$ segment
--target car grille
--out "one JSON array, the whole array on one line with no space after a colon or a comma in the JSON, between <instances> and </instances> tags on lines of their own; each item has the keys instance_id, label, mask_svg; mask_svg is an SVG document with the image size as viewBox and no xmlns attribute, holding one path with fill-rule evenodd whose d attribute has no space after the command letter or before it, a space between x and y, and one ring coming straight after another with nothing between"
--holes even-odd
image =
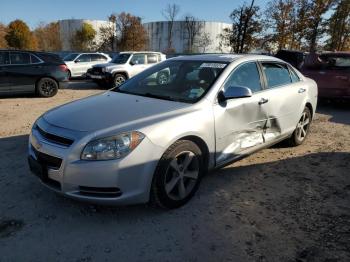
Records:
<instances>
[{"instance_id":1,"label":"car grille","mask_svg":"<svg viewBox=\"0 0 350 262\"><path fill-rule=\"evenodd\" d=\"M55 135L47 132L43 130L37 125L36 124L36 128L41 135L42 136L49 141L57 144L69 147L69 146L73 144L74 140L67 138Z\"/></svg>"},{"instance_id":2,"label":"car grille","mask_svg":"<svg viewBox=\"0 0 350 262\"><path fill-rule=\"evenodd\" d=\"M80 186L79 189L79 194L81 195L95 197L104 197L109 198L118 197L122 195L122 191L118 188L114 187L107 187L109 188L101 187L92 187Z\"/></svg>"},{"instance_id":3,"label":"car grille","mask_svg":"<svg viewBox=\"0 0 350 262\"><path fill-rule=\"evenodd\" d=\"M92 68L89 73L96 75L98 75L102 74L102 68Z\"/></svg>"},{"instance_id":4,"label":"car grille","mask_svg":"<svg viewBox=\"0 0 350 262\"><path fill-rule=\"evenodd\" d=\"M32 146L31 147L32 149L37 159L37 160L40 164L40 165L52 168L57 170L61 167L62 161L62 159L57 157L52 156L38 151Z\"/></svg>"}]
</instances>

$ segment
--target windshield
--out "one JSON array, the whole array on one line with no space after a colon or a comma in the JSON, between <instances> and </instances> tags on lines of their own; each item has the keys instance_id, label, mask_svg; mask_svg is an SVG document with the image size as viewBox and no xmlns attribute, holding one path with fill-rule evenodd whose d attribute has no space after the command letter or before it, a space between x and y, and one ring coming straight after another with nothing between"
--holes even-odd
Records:
<instances>
[{"instance_id":1,"label":"windshield","mask_svg":"<svg viewBox=\"0 0 350 262\"><path fill-rule=\"evenodd\" d=\"M66 61L72 61L80 54L76 53L71 53L73 54L70 54L66 56L65 56L63 60Z\"/></svg>"},{"instance_id":2,"label":"windshield","mask_svg":"<svg viewBox=\"0 0 350 262\"><path fill-rule=\"evenodd\" d=\"M119 87L112 90L113 91L137 95L157 98L167 100L193 103L200 100L210 88L228 63L205 61L182 61L176 60L174 61L166 61L150 68L132 78Z\"/></svg>"},{"instance_id":3,"label":"windshield","mask_svg":"<svg viewBox=\"0 0 350 262\"><path fill-rule=\"evenodd\" d=\"M131 54L120 54L116 56L116 58L115 56L111 62L115 64L125 64L128 60Z\"/></svg>"}]
</instances>

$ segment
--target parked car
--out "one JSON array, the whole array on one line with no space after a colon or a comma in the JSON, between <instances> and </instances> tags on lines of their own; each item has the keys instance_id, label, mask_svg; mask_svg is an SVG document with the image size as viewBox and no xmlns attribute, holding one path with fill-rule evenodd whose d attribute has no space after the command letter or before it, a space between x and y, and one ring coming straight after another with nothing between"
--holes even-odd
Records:
<instances>
[{"instance_id":1,"label":"parked car","mask_svg":"<svg viewBox=\"0 0 350 262\"><path fill-rule=\"evenodd\" d=\"M0 50L0 94L34 93L43 97L51 97L57 94L59 88L63 88L67 86L68 82L68 69L63 60L54 54L41 52L8 50Z\"/></svg>"},{"instance_id":2,"label":"parked car","mask_svg":"<svg viewBox=\"0 0 350 262\"><path fill-rule=\"evenodd\" d=\"M166 57L164 54L157 52L122 52L109 63L107 64L100 64L96 65L89 69L87 75L102 87L106 85L110 87L118 86L125 82L128 79L150 67L166 59Z\"/></svg>"},{"instance_id":3,"label":"parked car","mask_svg":"<svg viewBox=\"0 0 350 262\"><path fill-rule=\"evenodd\" d=\"M310 55L306 60L304 65L301 70L307 76L313 79L317 82L319 91L319 97L325 99L346 100L350 100L350 52L330 52L326 53Z\"/></svg>"},{"instance_id":4,"label":"parked car","mask_svg":"<svg viewBox=\"0 0 350 262\"><path fill-rule=\"evenodd\" d=\"M69 71L69 77L83 77L85 76L88 69L97 64L106 63L110 62L112 59L107 54L101 53L72 53L64 57L64 61L68 67Z\"/></svg>"},{"instance_id":5,"label":"parked car","mask_svg":"<svg viewBox=\"0 0 350 262\"><path fill-rule=\"evenodd\" d=\"M276 57L286 62L290 63L290 64L298 69L303 65L305 58L306 57L308 53L300 51L288 50L286 50L282 49L277 52L275 56Z\"/></svg>"},{"instance_id":6,"label":"parked car","mask_svg":"<svg viewBox=\"0 0 350 262\"><path fill-rule=\"evenodd\" d=\"M294 68L281 60L266 56L244 55L199 55L169 59L142 72L118 87L103 93L61 106L42 115L34 124L29 139L29 164L32 171L51 189L72 198L103 204L125 204L144 203L150 201L166 208L176 208L186 203L195 193L203 176L207 171L227 165L257 151L286 139L295 146L303 143L308 135L311 122L315 112L317 100L317 87L315 81L305 77ZM154 80L165 71L171 73L166 81L159 83Z\"/></svg>"}]
</instances>

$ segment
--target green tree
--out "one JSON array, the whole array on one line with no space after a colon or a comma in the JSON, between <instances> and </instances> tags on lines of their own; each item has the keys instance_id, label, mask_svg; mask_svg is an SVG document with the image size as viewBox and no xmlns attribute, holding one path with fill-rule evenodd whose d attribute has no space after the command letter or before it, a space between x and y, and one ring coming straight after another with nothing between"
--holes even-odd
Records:
<instances>
[{"instance_id":1,"label":"green tree","mask_svg":"<svg viewBox=\"0 0 350 262\"><path fill-rule=\"evenodd\" d=\"M80 30L77 30L73 36L70 41L71 42L71 46L74 50L81 51L87 51L91 50L95 48L95 44L94 40L96 35L96 30L91 26L93 25L84 22Z\"/></svg>"},{"instance_id":2,"label":"green tree","mask_svg":"<svg viewBox=\"0 0 350 262\"><path fill-rule=\"evenodd\" d=\"M327 26L327 31L329 38L326 43L326 48L332 50L345 51L350 50L350 0L343 0L336 6L335 11L328 21L326 22Z\"/></svg>"},{"instance_id":3,"label":"green tree","mask_svg":"<svg viewBox=\"0 0 350 262\"><path fill-rule=\"evenodd\" d=\"M8 29L6 34L5 37L8 46L17 49L33 49L33 36L29 28L26 23L21 20L17 20L19 19L13 21L8 25Z\"/></svg>"}]
</instances>

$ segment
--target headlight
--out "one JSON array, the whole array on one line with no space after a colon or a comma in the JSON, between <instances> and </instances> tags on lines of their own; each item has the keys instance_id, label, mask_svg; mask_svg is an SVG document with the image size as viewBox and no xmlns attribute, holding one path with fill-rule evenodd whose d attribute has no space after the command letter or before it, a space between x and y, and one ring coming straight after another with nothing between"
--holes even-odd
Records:
<instances>
[{"instance_id":1,"label":"headlight","mask_svg":"<svg viewBox=\"0 0 350 262\"><path fill-rule=\"evenodd\" d=\"M104 74L106 72L106 68L104 67L103 66L101 70Z\"/></svg>"},{"instance_id":2,"label":"headlight","mask_svg":"<svg viewBox=\"0 0 350 262\"><path fill-rule=\"evenodd\" d=\"M120 134L116 136L109 137L96 140L89 142L85 147L82 153L81 158L83 160L108 160L121 158L129 153L138 146L145 136L142 133L135 131L129 132Z\"/></svg>"}]
</instances>

